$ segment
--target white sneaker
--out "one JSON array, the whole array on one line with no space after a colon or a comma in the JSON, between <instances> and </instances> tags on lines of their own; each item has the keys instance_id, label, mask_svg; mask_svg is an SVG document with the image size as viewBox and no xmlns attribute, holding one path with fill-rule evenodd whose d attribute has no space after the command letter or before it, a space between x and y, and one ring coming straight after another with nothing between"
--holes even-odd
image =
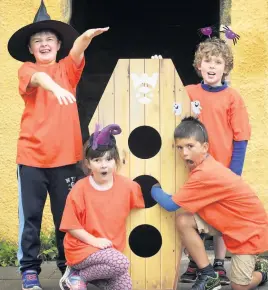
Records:
<instances>
[{"instance_id":1,"label":"white sneaker","mask_svg":"<svg viewBox=\"0 0 268 290\"><path fill-rule=\"evenodd\" d=\"M66 290L67 287L66 282L67 277L69 276L72 270L71 267L67 266L64 274L61 278L59 282L59 287L60 285L61 290Z\"/></svg>"}]
</instances>

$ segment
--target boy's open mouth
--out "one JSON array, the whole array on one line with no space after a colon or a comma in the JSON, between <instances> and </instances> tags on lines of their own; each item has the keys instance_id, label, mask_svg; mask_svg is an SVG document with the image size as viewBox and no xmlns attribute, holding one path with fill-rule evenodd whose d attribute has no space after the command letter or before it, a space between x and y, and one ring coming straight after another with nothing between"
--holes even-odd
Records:
<instances>
[{"instance_id":1,"label":"boy's open mouth","mask_svg":"<svg viewBox=\"0 0 268 290\"><path fill-rule=\"evenodd\" d=\"M106 176L108 173L106 170L105 172L101 172L102 177L103 176Z\"/></svg>"},{"instance_id":2,"label":"boy's open mouth","mask_svg":"<svg viewBox=\"0 0 268 290\"><path fill-rule=\"evenodd\" d=\"M210 76L214 76L217 75L213 72L208 72L208 75Z\"/></svg>"},{"instance_id":3,"label":"boy's open mouth","mask_svg":"<svg viewBox=\"0 0 268 290\"><path fill-rule=\"evenodd\" d=\"M194 162L192 160L188 159L186 159L185 162L190 165L194 164Z\"/></svg>"},{"instance_id":4,"label":"boy's open mouth","mask_svg":"<svg viewBox=\"0 0 268 290\"><path fill-rule=\"evenodd\" d=\"M42 54L46 54L50 52L50 49L42 49L44 50L40 50L41 55Z\"/></svg>"}]
</instances>

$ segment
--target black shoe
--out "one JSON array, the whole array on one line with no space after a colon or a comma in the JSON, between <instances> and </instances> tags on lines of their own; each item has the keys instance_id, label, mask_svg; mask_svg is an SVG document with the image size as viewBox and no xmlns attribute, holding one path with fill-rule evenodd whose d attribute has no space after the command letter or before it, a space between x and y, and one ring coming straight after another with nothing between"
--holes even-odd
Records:
<instances>
[{"instance_id":1,"label":"black shoe","mask_svg":"<svg viewBox=\"0 0 268 290\"><path fill-rule=\"evenodd\" d=\"M231 283L229 279L226 275L226 271L224 267L222 266L215 266L213 267L215 272L219 274L219 277L221 285L230 285L230 283Z\"/></svg>"},{"instance_id":2,"label":"black shoe","mask_svg":"<svg viewBox=\"0 0 268 290\"><path fill-rule=\"evenodd\" d=\"M255 271L262 272L260 273L265 273L266 275L265 274L265 279L263 279L263 282L262 280L260 284L259 284L260 286L266 283L267 281L268 283L268 260L267 260L260 258L259 258L256 263L255 267Z\"/></svg>"},{"instance_id":3,"label":"black shoe","mask_svg":"<svg viewBox=\"0 0 268 290\"><path fill-rule=\"evenodd\" d=\"M214 278L210 276L205 275L201 275L201 273L200 272L197 276L196 282L195 283L192 287L191 290L216 290L221 289L221 286L219 277L218 273L216 273L216 277Z\"/></svg>"},{"instance_id":4,"label":"black shoe","mask_svg":"<svg viewBox=\"0 0 268 290\"><path fill-rule=\"evenodd\" d=\"M185 273L182 274L180 278L180 282L183 283L192 283L196 281L197 275L197 268L190 267L188 264L188 267Z\"/></svg>"}]
</instances>

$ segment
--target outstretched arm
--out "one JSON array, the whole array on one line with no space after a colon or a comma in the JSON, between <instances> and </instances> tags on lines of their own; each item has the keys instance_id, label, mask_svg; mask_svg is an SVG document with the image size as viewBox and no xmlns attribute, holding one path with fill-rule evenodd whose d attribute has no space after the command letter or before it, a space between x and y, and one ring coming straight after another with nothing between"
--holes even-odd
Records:
<instances>
[{"instance_id":1,"label":"outstretched arm","mask_svg":"<svg viewBox=\"0 0 268 290\"><path fill-rule=\"evenodd\" d=\"M162 207L168 211L175 211L179 209L181 207L175 203L172 199L172 195L170 195L164 192L158 183L152 187L151 192L152 198Z\"/></svg>"},{"instance_id":2,"label":"outstretched arm","mask_svg":"<svg viewBox=\"0 0 268 290\"><path fill-rule=\"evenodd\" d=\"M72 58L78 67L80 65L84 56L84 52L87 48L94 37L99 35L109 30L109 27L105 27L107 28L102 28L90 29L86 31L80 36L76 39L70 52L70 54Z\"/></svg>"},{"instance_id":3,"label":"outstretched arm","mask_svg":"<svg viewBox=\"0 0 268 290\"><path fill-rule=\"evenodd\" d=\"M54 82L52 78L47 74L43 72L37 72L32 75L30 82L29 87L42 87L42 88L51 92L55 95L61 105L63 104L68 105L68 103L74 103L76 100L74 96L68 91L59 86L56 82Z\"/></svg>"}]
</instances>

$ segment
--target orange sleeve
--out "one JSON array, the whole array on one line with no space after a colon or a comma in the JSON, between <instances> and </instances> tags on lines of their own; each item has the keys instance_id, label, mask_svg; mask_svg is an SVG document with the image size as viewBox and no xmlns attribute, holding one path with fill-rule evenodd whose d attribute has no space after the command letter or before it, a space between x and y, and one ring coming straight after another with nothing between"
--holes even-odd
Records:
<instances>
[{"instance_id":1,"label":"orange sleeve","mask_svg":"<svg viewBox=\"0 0 268 290\"><path fill-rule=\"evenodd\" d=\"M18 72L19 86L19 92L22 97L34 95L36 91L37 88L35 87L29 87L30 82L33 75L33 74L37 72L36 68L34 63L26 62L20 68Z\"/></svg>"},{"instance_id":2,"label":"orange sleeve","mask_svg":"<svg viewBox=\"0 0 268 290\"><path fill-rule=\"evenodd\" d=\"M233 96L233 98L230 109L230 121L232 128L233 132L234 140L237 141L249 140L251 135L251 128L249 123L249 119L246 107L244 102L242 98L238 93L234 91Z\"/></svg>"},{"instance_id":3,"label":"orange sleeve","mask_svg":"<svg viewBox=\"0 0 268 290\"><path fill-rule=\"evenodd\" d=\"M83 199L78 198L82 195L80 191L78 195L78 191L82 190L82 189L77 183L72 189L67 198L62 218L60 228L61 231L65 232L72 229L83 229L83 227L80 222L84 211L83 209L82 202L78 202Z\"/></svg>"},{"instance_id":4,"label":"orange sleeve","mask_svg":"<svg viewBox=\"0 0 268 290\"><path fill-rule=\"evenodd\" d=\"M130 207L131 209L136 208L145 208L145 205L143 196L140 185L137 182L133 181L132 183L130 197Z\"/></svg>"},{"instance_id":5,"label":"orange sleeve","mask_svg":"<svg viewBox=\"0 0 268 290\"><path fill-rule=\"evenodd\" d=\"M195 86L193 85L189 85L185 86L185 89L189 97L190 101L193 101L192 92L194 90Z\"/></svg>"},{"instance_id":6,"label":"orange sleeve","mask_svg":"<svg viewBox=\"0 0 268 290\"><path fill-rule=\"evenodd\" d=\"M64 63L69 80L73 88L77 88L76 87L81 77L85 64L85 58L84 56L81 63L78 68L78 66L77 66L70 55L70 54L62 60L60 60Z\"/></svg>"},{"instance_id":7,"label":"orange sleeve","mask_svg":"<svg viewBox=\"0 0 268 290\"><path fill-rule=\"evenodd\" d=\"M221 187L217 185L215 181L209 179L203 182L204 179L202 175L201 171L200 171L193 174L179 191L172 197L173 201L181 207L188 211L192 213L196 213L197 212L208 205L216 202L221 199L221 195L217 193Z\"/></svg>"}]
</instances>

